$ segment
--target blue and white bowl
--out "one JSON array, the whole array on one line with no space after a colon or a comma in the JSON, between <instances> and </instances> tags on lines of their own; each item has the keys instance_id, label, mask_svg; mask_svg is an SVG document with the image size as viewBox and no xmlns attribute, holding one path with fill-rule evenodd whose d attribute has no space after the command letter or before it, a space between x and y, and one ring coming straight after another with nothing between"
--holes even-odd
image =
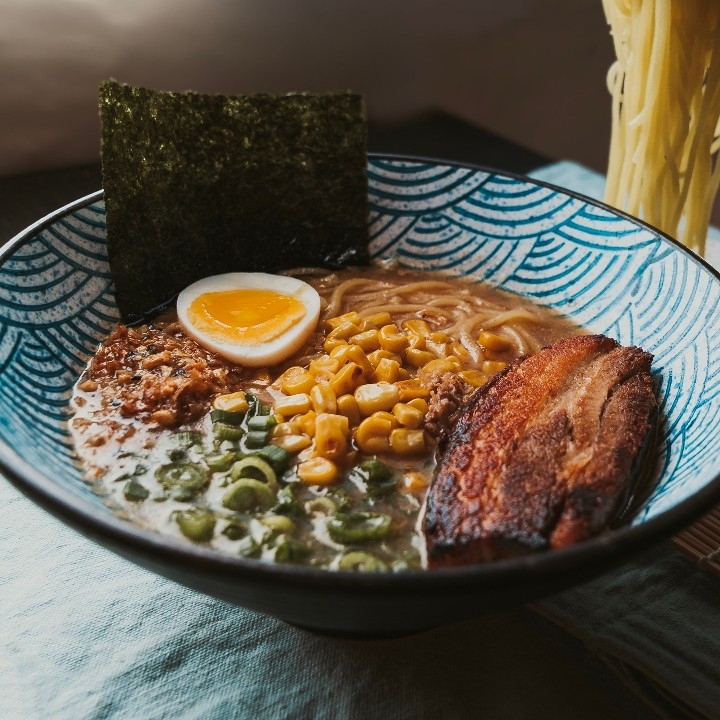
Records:
<instances>
[{"instance_id":1,"label":"blue and white bowl","mask_svg":"<svg viewBox=\"0 0 720 720\"><path fill-rule=\"evenodd\" d=\"M720 499L720 278L709 266L660 232L587 198L537 182L490 170L430 161L374 156L369 160L370 246L373 257L393 257L406 267L437 270L482 280L555 309L587 328L652 352L661 405L657 467L651 494L627 525L568 549L483 565L398 575L337 573L229 557L137 527L113 514L93 491L76 465L67 425L71 388L93 351L118 320L106 255L104 206L101 192L88 196L34 224L0 250L0 463L7 477L31 498L87 535L139 563L194 588L298 624L327 631L361 633L396 633L466 618L508 602L525 601L582 579L681 529Z\"/></svg>"}]
</instances>

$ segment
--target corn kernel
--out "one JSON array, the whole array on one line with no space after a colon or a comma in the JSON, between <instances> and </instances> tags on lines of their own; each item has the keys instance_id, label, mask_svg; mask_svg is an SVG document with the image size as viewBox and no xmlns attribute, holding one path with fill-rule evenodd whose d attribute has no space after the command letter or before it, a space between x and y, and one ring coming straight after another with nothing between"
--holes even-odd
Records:
<instances>
[{"instance_id":1,"label":"corn kernel","mask_svg":"<svg viewBox=\"0 0 720 720\"><path fill-rule=\"evenodd\" d=\"M448 343L452 342L451 336L443 332L439 331L435 331L430 334L428 338L430 341L440 343Z\"/></svg>"},{"instance_id":2,"label":"corn kernel","mask_svg":"<svg viewBox=\"0 0 720 720\"><path fill-rule=\"evenodd\" d=\"M317 415L315 438L315 448L318 455L333 460L341 459L347 454L347 441L349 434L349 425L348 418L342 415L326 413L321 413Z\"/></svg>"},{"instance_id":3,"label":"corn kernel","mask_svg":"<svg viewBox=\"0 0 720 720\"><path fill-rule=\"evenodd\" d=\"M396 419L392 413L388 411L377 411L370 417L380 421L386 421L390 422L391 429L398 427L398 423Z\"/></svg>"},{"instance_id":4,"label":"corn kernel","mask_svg":"<svg viewBox=\"0 0 720 720\"><path fill-rule=\"evenodd\" d=\"M454 342L450 345L450 349L455 356L461 361L467 365L471 365L473 362L473 358L469 352L460 342Z\"/></svg>"},{"instance_id":5,"label":"corn kernel","mask_svg":"<svg viewBox=\"0 0 720 720\"><path fill-rule=\"evenodd\" d=\"M274 401L274 408L275 412L286 416L304 413L310 409L311 405L310 396L306 393L299 393L293 395L282 397Z\"/></svg>"},{"instance_id":6,"label":"corn kernel","mask_svg":"<svg viewBox=\"0 0 720 720\"><path fill-rule=\"evenodd\" d=\"M379 455L390 452L390 438L382 436L370 437L364 440L361 434L359 441L356 436L356 440L358 446L362 451L368 455Z\"/></svg>"},{"instance_id":7,"label":"corn kernel","mask_svg":"<svg viewBox=\"0 0 720 720\"><path fill-rule=\"evenodd\" d=\"M430 336L432 331L429 325L425 320L419 319L409 319L402 323L403 328L415 335L426 338Z\"/></svg>"},{"instance_id":8,"label":"corn kernel","mask_svg":"<svg viewBox=\"0 0 720 720\"><path fill-rule=\"evenodd\" d=\"M483 373L477 370L471 370L460 371L459 376L467 383L475 387L480 387L486 383L489 378Z\"/></svg>"},{"instance_id":9,"label":"corn kernel","mask_svg":"<svg viewBox=\"0 0 720 720\"><path fill-rule=\"evenodd\" d=\"M390 413L377 413L363 420L358 427L355 433L355 440L360 450L368 454L384 453L390 450L389 436L393 429L394 416L390 415L391 420L386 417Z\"/></svg>"},{"instance_id":10,"label":"corn kernel","mask_svg":"<svg viewBox=\"0 0 720 720\"><path fill-rule=\"evenodd\" d=\"M332 330L343 324L345 322L357 323L360 319L358 313L354 311L352 311L342 315L327 319L325 322L326 327Z\"/></svg>"},{"instance_id":11,"label":"corn kernel","mask_svg":"<svg viewBox=\"0 0 720 720\"><path fill-rule=\"evenodd\" d=\"M383 349L378 349L368 354L367 357L373 367L377 368L381 360L385 359L389 360L393 360L401 364L402 362L402 356Z\"/></svg>"},{"instance_id":12,"label":"corn kernel","mask_svg":"<svg viewBox=\"0 0 720 720\"><path fill-rule=\"evenodd\" d=\"M310 391L310 399L312 406L316 413L335 413L337 408L336 397L336 393L331 386L325 386L317 385Z\"/></svg>"},{"instance_id":13,"label":"corn kernel","mask_svg":"<svg viewBox=\"0 0 720 720\"><path fill-rule=\"evenodd\" d=\"M494 375L503 370L508 366L508 363L500 361L484 361L482 365L482 372L488 375Z\"/></svg>"},{"instance_id":14,"label":"corn kernel","mask_svg":"<svg viewBox=\"0 0 720 720\"><path fill-rule=\"evenodd\" d=\"M352 393L355 389L363 383L364 376L362 368L357 364L353 362L349 362L338 371L330 382L330 387L334 392L336 396L348 394Z\"/></svg>"},{"instance_id":15,"label":"corn kernel","mask_svg":"<svg viewBox=\"0 0 720 720\"><path fill-rule=\"evenodd\" d=\"M339 348L333 351L332 357L338 361L340 367L346 363L354 362L362 368L363 374L366 381L372 379L374 372L374 367L370 362L367 355L358 345L350 345Z\"/></svg>"},{"instance_id":16,"label":"corn kernel","mask_svg":"<svg viewBox=\"0 0 720 720\"><path fill-rule=\"evenodd\" d=\"M430 374L434 373L443 374L449 372L456 372L460 369L459 361L453 355L451 361L451 357L443 358L437 358L432 360L423 366L421 370L423 373Z\"/></svg>"},{"instance_id":17,"label":"corn kernel","mask_svg":"<svg viewBox=\"0 0 720 720\"><path fill-rule=\"evenodd\" d=\"M304 413L293 418L292 425L297 431L312 437L315 435L317 412L311 409Z\"/></svg>"},{"instance_id":18,"label":"corn kernel","mask_svg":"<svg viewBox=\"0 0 720 720\"><path fill-rule=\"evenodd\" d=\"M352 426L358 425L361 419L357 404L354 395L350 394L344 394L337 398L337 412L342 415L348 418L349 422Z\"/></svg>"},{"instance_id":19,"label":"corn kernel","mask_svg":"<svg viewBox=\"0 0 720 720\"><path fill-rule=\"evenodd\" d=\"M272 438L277 438L285 436L292 435L296 433L295 427L292 423L288 422L278 422L278 424L273 428L272 433Z\"/></svg>"},{"instance_id":20,"label":"corn kernel","mask_svg":"<svg viewBox=\"0 0 720 720\"><path fill-rule=\"evenodd\" d=\"M409 348L405 354L405 358L408 363L415 368L419 368L436 359L436 357L433 353L415 348Z\"/></svg>"},{"instance_id":21,"label":"corn kernel","mask_svg":"<svg viewBox=\"0 0 720 720\"><path fill-rule=\"evenodd\" d=\"M390 313L386 312L381 312L369 315L363 319L359 324L361 330L376 329L388 324L391 323L392 319Z\"/></svg>"},{"instance_id":22,"label":"corn kernel","mask_svg":"<svg viewBox=\"0 0 720 720\"><path fill-rule=\"evenodd\" d=\"M342 339L346 340L353 335L357 334L360 331L358 326L354 322L345 321L328 333L327 338Z\"/></svg>"},{"instance_id":23,"label":"corn kernel","mask_svg":"<svg viewBox=\"0 0 720 720\"><path fill-rule=\"evenodd\" d=\"M276 445L286 450L291 453L296 454L311 446L312 440L309 436L302 434L290 434L277 437L274 436L271 441L271 445Z\"/></svg>"},{"instance_id":24,"label":"corn kernel","mask_svg":"<svg viewBox=\"0 0 720 720\"><path fill-rule=\"evenodd\" d=\"M400 332L394 324L388 324L380 328L379 333L379 338L380 346L384 349L394 353L401 352L408 346L409 342L408 337L404 334Z\"/></svg>"},{"instance_id":25,"label":"corn kernel","mask_svg":"<svg viewBox=\"0 0 720 720\"><path fill-rule=\"evenodd\" d=\"M425 398L429 396L429 389L419 380L417 378L400 381L395 384L398 389L399 401L402 402L407 402L417 398Z\"/></svg>"},{"instance_id":26,"label":"corn kernel","mask_svg":"<svg viewBox=\"0 0 720 720\"><path fill-rule=\"evenodd\" d=\"M404 474L401 489L410 492L416 492L422 490L428 486L428 479L426 475L417 471L411 471Z\"/></svg>"},{"instance_id":27,"label":"corn kernel","mask_svg":"<svg viewBox=\"0 0 720 720\"><path fill-rule=\"evenodd\" d=\"M400 378L401 365L396 361L382 358L376 367L375 372L375 379L380 382L394 382Z\"/></svg>"},{"instance_id":28,"label":"corn kernel","mask_svg":"<svg viewBox=\"0 0 720 720\"><path fill-rule=\"evenodd\" d=\"M339 470L336 464L327 458L319 457L300 462L297 468L297 473L300 480L303 484L310 485L327 485L331 484L338 478Z\"/></svg>"},{"instance_id":29,"label":"corn kernel","mask_svg":"<svg viewBox=\"0 0 720 720\"><path fill-rule=\"evenodd\" d=\"M249 406L244 392L234 392L216 397L213 402L213 406L215 409L233 412L246 412Z\"/></svg>"},{"instance_id":30,"label":"corn kernel","mask_svg":"<svg viewBox=\"0 0 720 720\"><path fill-rule=\"evenodd\" d=\"M426 349L434 354L439 358L443 358L449 355L449 343L445 342L440 342L427 338L425 345L425 349Z\"/></svg>"},{"instance_id":31,"label":"corn kernel","mask_svg":"<svg viewBox=\"0 0 720 720\"><path fill-rule=\"evenodd\" d=\"M401 403L397 403L391 411L401 426L411 429L417 429L422 425L426 411L420 409L409 404Z\"/></svg>"},{"instance_id":32,"label":"corn kernel","mask_svg":"<svg viewBox=\"0 0 720 720\"><path fill-rule=\"evenodd\" d=\"M424 453L426 448L424 433L422 430L415 430L403 428L393 429L390 435L390 444L393 452L399 455L412 455Z\"/></svg>"},{"instance_id":33,"label":"corn kernel","mask_svg":"<svg viewBox=\"0 0 720 720\"><path fill-rule=\"evenodd\" d=\"M349 338L349 342L360 347L364 352L368 352L376 350L380 347L379 339L377 330L373 328L357 334Z\"/></svg>"},{"instance_id":34,"label":"corn kernel","mask_svg":"<svg viewBox=\"0 0 720 720\"><path fill-rule=\"evenodd\" d=\"M341 365L347 361L346 356L350 346L347 342L344 343L333 348L329 353L330 357L337 360Z\"/></svg>"},{"instance_id":35,"label":"corn kernel","mask_svg":"<svg viewBox=\"0 0 720 720\"><path fill-rule=\"evenodd\" d=\"M303 368L298 366L294 366L289 368L281 374L276 383L285 395L292 395L302 393L308 393L315 384L314 377Z\"/></svg>"},{"instance_id":36,"label":"corn kernel","mask_svg":"<svg viewBox=\"0 0 720 720\"><path fill-rule=\"evenodd\" d=\"M423 351L427 349L427 342L425 337L418 335L408 334L408 349L419 350Z\"/></svg>"},{"instance_id":37,"label":"corn kernel","mask_svg":"<svg viewBox=\"0 0 720 720\"><path fill-rule=\"evenodd\" d=\"M415 397L417 398L410 399L407 404L422 411L424 414L428 412L429 406L427 402L424 398L420 397Z\"/></svg>"},{"instance_id":38,"label":"corn kernel","mask_svg":"<svg viewBox=\"0 0 720 720\"><path fill-rule=\"evenodd\" d=\"M330 353L336 348L340 346L348 344L346 340L338 338L329 338L329 337L324 340L323 344L323 348L325 352Z\"/></svg>"},{"instance_id":39,"label":"corn kernel","mask_svg":"<svg viewBox=\"0 0 720 720\"><path fill-rule=\"evenodd\" d=\"M513 344L511 340L498 334L486 331L480 331L477 341L482 347L488 350L497 351L501 352L510 350L513 348Z\"/></svg>"},{"instance_id":40,"label":"corn kernel","mask_svg":"<svg viewBox=\"0 0 720 720\"><path fill-rule=\"evenodd\" d=\"M310 361L308 370L310 374L317 378L319 376L335 373L340 367L341 363L334 357L328 355L324 355L316 359Z\"/></svg>"},{"instance_id":41,"label":"corn kernel","mask_svg":"<svg viewBox=\"0 0 720 720\"><path fill-rule=\"evenodd\" d=\"M387 411L392 409L399 399L398 389L394 384L387 382L380 382L378 383L371 383L362 385L355 390L354 395L360 414L365 417L369 416L378 411Z\"/></svg>"}]
</instances>

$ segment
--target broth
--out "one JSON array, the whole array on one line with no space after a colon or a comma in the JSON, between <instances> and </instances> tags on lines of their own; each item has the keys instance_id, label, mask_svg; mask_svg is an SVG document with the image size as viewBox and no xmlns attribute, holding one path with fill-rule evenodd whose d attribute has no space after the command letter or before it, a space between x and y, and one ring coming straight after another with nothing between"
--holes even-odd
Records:
<instances>
[{"instance_id":1,"label":"broth","mask_svg":"<svg viewBox=\"0 0 720 720\"><path fill-rule=\"evenodd\" d=\"M318 330L296 356L273 368L241 368L207 352L183 335L172 312L161 316L150 325L116 331L99 349L76 385L70 426L79 459L91 482L117 512L133 522L188 542L197 542L228 554L342 570L400 570L424 568L423 505L435 463L435 453L461 400L514 360L582 330L557 314L485 285L440 275L381 267L333 272L305 269L290 273L317 288L323 302Z\"/></svg>"}]
</instances>

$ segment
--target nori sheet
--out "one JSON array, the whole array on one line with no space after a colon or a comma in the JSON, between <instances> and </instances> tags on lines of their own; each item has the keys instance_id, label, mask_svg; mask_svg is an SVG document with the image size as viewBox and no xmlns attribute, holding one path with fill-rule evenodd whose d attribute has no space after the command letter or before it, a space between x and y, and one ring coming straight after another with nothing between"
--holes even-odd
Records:
<instances>
[{"instance_id":1,"label":"nori sheet","mask_svg":"<svg viewBox=\"0 0 720 720\"><path fill-rule=\"evenodd\" d=\"M155 91L108 81L100 85L100 111L102 123L102 166L106 213L107 248L117 305L125 322L142 317L171 300L183 288L204 276L233 271L274 271L299 266L341 267L368 263L367 132L363 97L350 93L229 96Z\"/></svg>"}]
</instances>

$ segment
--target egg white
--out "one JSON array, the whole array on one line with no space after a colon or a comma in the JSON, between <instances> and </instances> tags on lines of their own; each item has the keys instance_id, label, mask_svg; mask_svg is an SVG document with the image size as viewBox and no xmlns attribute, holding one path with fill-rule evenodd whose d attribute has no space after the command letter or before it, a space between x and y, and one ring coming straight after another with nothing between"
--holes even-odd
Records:
<instances>
[{"instance_id":1,"label":"egg white","mask_svg":"<svg viewBox=\"0 0 720 720\"><path fill-rule=\"evenodd\" d=\"M299 351L308 338L316 328L320 313L321 303L317 291L305 282L294 278L264 273L227 273L201 279L188 287L179 294L177 301L178 319L185 333L205 348L216 353L237 364L252 367L271 366L283 361ZM250 344L211 337L194 326L188 312L191 304L198 296L208 293L243 289L268 290L294 297L304 305L307 314L274 340L258 344Z\"/></svg>"}]
</instances>

